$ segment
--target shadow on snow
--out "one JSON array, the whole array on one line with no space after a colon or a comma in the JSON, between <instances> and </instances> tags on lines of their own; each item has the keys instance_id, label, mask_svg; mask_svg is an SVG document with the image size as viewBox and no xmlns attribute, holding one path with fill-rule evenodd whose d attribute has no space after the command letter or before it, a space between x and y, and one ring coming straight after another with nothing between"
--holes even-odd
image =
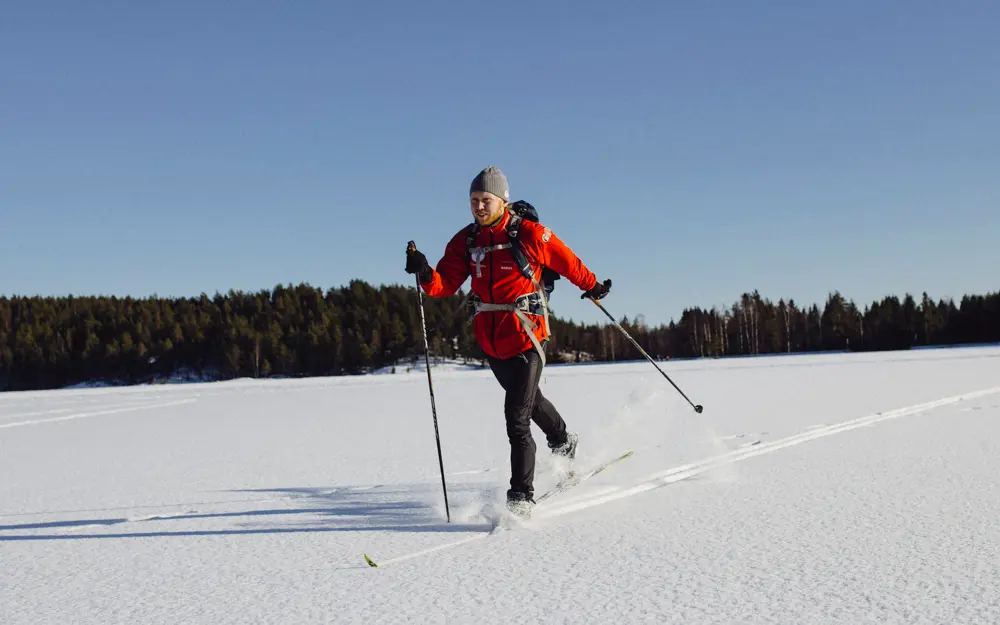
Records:
<instances>
[{"instance_id":1,"label":"shadow on snow","mask_svg":"<svg viewBox=\"0 0 1000 625\"><path fill-rule=\"evenodd\" d=\"M485 521L478 523L447 523L442 516L443 511L433 504L435 493L433 487L422 484L389 488L379 487L291 488L236 490L226 492L278 495L288 500L290 507L216 512L197 512L157 515L145 517L92 518L0 525L0 541L68 540L288 534L334 532L477 532L488 531L491 526ZM152 523L196 521L213 519L243 519L244 523L235 528L113 532L81 534L75 530L95 526L142 525ZM474 497L483 495L483 486L470 484L449 485L449 496ZM54 530L67 530L60 534L4 534L11 531ZM253 499L242 502L224 502L225 505L254 505ZM296 502L308 504L304 507L293 507ZM439 489L435 497L442 499ZM305 516L317 517L302 521Z\"/></svg>"}]
</instances>

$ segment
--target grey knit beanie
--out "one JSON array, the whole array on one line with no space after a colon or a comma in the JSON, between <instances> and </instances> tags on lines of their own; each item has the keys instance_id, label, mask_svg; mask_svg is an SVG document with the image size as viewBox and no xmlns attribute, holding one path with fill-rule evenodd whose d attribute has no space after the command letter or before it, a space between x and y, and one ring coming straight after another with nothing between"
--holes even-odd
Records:
<instances>
[{"instance_id":1,"label":"grey knit beanie","mask_svg":"<svg viewBox=\"0 0 1000 625\"><path fill-rule=\"evenodd\" d=\"M499 169L493 166L489 166L478 174L471 183L470 190L470 195L474 192L487 192L497 196L508 202L510 197L507 179Z\"/></svg>"}]
</instances>

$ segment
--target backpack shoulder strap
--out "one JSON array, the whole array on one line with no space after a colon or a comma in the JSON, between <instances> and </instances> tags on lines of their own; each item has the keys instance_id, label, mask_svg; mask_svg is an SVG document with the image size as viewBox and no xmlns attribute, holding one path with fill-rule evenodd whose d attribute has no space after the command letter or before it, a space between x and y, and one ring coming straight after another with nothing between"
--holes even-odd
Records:
<instances>
[{"instance_id":1,"label":"backpack shoulder strap","mask_svg":"<svg viewBox=\"0 0 1000 625\"><path fill-rule=\"evenodd\" d=\"M509 238L513 241L518 239L521 225L523 218L519 215L511 210L511 215L507 227L507 233Z\"/></svg>"},{"instance_id":2,"label":"backpack shoulder strap","mask_svg":"<svg viewBox=\"0 0 1000 625\"><path fill-rule=\"evenodd\" d=\"M468 225L465 232L466 236L466 252L467 262L471 257L471 249L474 247L476 238L478 233L478 225L474 222Z\"/></svg>"},{"instance_id":3,"label":"backpack shoulder strap","mask_svg":"<svg viewBox=\"0 0 1000 625\"><path fill-rule=\"evenodd\" d=\"M541 313L544 317L546 330L546 341L551 337L551 330L549 326L549 313L547 292L533 272L526 256L521 247L519 236L523 218L516 214L513 214L507 229L510 242L510 253L524 276L530 280L535 287L541 309ZM528 333L529 337L541 356L543 367L546 360L544 351L534 335L530 327ZM522 323L529 321L524 316ZM544 273L544 268L540 273Z\"/></svg>"},{"instance_id":4,"label":"backpack shoulder strap","mask_svg":"<svg viewBox=\"0 0 1000 625\"><path fill-rule=\"evenodd\" d=\"M507 232L510 243L510 252L522 273L528 278L534 281L535 277L531 270L528 260L521 248L519 237L522 222L522 218L518 215L512 213L510 221L507 227Z\"/></svg>"}]
</instances>

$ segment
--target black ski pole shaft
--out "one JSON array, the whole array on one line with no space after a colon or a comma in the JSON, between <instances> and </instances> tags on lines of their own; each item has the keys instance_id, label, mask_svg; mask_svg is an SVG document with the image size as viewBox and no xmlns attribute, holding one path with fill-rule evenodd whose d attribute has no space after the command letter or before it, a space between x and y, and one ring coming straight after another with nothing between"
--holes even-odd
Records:
<instances>
[{"instance_id":1,"label":"black ski pole shaft","mask_svg":"<svg viewBox=\"0 0 1000 625\"><path fill-rule=\"evenodd\" d=\"M680 394L686 400L691 404L696 413L703 413L703 406L694 404L684 393L642 348L615 319L600 302L592 298L588 298L597 305L618 329L663 376Z\"/></svg>"},{"instance_id":2,"label":"black ski pole shaft","mask_svg":"<svg viewBox=\"0 0 1000 625\"><path fill-rule=\"evenodd\" d=\"M427 373L434 429L437 447L437 451L446 511L447 520L450 524L450 508L449 506L441 446L433 385L431 373L431 367L429 357L429 347L427 335L427 330L422 297L422 293L418 276L416 279L416 283L425 351L425 364ZM415 250L415 243L411 240L408 244L408 249Z\"/></svg>"}]
</instances>

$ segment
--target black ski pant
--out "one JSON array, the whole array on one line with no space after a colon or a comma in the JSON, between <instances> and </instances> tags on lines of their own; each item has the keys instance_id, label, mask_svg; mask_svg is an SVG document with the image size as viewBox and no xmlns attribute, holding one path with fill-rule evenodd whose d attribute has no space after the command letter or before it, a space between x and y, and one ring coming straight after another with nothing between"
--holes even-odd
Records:
<instances>
[{"instance_id":1,"label":"black ski pant","mask_svg":"<svg viewBox=\"0 0 1000 625\"><path fill-rule=\"evenodd\" d=\"M533 495L536 445L529 426L533 420L545 435L549 446L558 446L567 440L566 424L552 403L544 397L538 388L543 366L539 353L533 348L509 359L490 359L490 367L499 383L506 391L504 407L507 434L511 448L511 468L510 491Z\"/></svg>"}]
</instances>

